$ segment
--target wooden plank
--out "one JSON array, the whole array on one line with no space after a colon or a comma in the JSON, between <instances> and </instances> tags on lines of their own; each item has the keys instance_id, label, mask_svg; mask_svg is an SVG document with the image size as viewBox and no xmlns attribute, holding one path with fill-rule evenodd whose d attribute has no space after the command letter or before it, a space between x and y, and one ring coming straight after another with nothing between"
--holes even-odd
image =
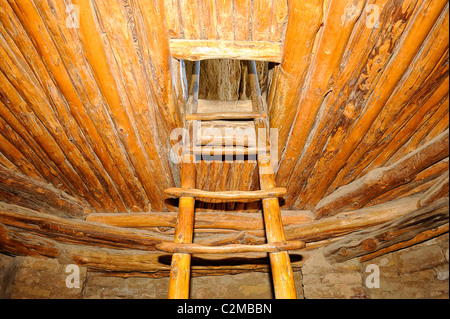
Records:
<instances>
[{"instance_id":1,"label":"wooden plank","mask_svg":"<svg viewBox=\"0 0 450 319\"><path fill-rule=\"evenodd\" d=\"M228 200L252 199L276 198L286 196L286 188L272 188L267 190L247 191L223 191L215 192L205 191L200 189L178 188L170 188L165 190L165 193L173 197L183 197L206 198Z\"/></svg>"},{"instance_id":2,"label":"wooden plank","mask_svg":"<svg viewBox=\"0 0 450 319\"><path fill-rule=\"evenodd\" d=\"M209 59L227 59L250 60L275 62L277 63L281 62L281 58L283 47L278 43L263 41L245 41L223 40L192 40L170 39L170 51L173 58L193 61Z\"/></svg>"},{"instance_id":3,"label":"wooden plank","mask_svg":"<svg viewBox=\"0 0 450 319\"><path fill-rule=\"evenodd\" d=\"M229 112L252 112L252 105L251 100L214 100L198 99L198 112L201 113Z\"/></svg>"},{"instance_id":4,"label":"wooden plank","mask_svg":"<svg viewBox=\"0 0 450 319\"><path fill-rule=\"evenodd\" d=\"M197 155L201 155L206 158L215 156L232 155L243 155L241 156L253 155L262 153L266 154L271 151L269 146L264 148L260 147L251 147L229 146L205 146L193 147L186 152L192 153Z\"/></svg>"}]
</instances>

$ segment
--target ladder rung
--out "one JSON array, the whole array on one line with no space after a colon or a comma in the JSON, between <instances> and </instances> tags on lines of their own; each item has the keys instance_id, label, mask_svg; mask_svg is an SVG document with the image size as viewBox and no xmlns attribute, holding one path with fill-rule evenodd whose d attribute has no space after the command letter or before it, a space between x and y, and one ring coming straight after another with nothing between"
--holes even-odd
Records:
<instances>
[{"instance_id":1,"label":"ladder rung","mask_svg":"<svg viewBox=\"0 0 450 319\"><path fill-rule=\"evenodd\" d=\"M302 249L307 245L302 241L285 241L283 242L277 242L260 245L252 245L234 244L219 246L207 246L189 243L163 242L155 245L155 249L170 253L193 254L227 254L236 253L259 252L265 252L270 253Z\"/></svg>"},{"instance_id":2,"label":"ladder rung","mask_svg":"<svg viewBox=\"0 0 450 319\"><path fill-rule=\"evenodd\" d=\"M270 151L270 147L266 146L267 147L243 147L235 146L237 147L225 146L226 147L220 146L193 146L195 147L189 148L192 154L197 155L208 155L212 156L219 155L252 155L262 153L268 154Z\"/></svg>"},{"instance_id":3,"label":"ladder rung","mask_svg":"<svg viewBox=\"0 0 450 319\"><path fill-rule=\"evenodd\" d=\"M263 118L267 115L264 113L261 114L256 112L221 112L219 113L200 113L186 114L186 120L190 121L191 120L200 120L204 121L219 120L246 120L258 118Z\"/></svg>"},{"instance_id":4,"label":"ladder rung","mask_svg":"<svg viewBox=\"0 0 450 319\"><path fill-rule=\"evenodd\" d=\"M170 188L163 191L167 194L173 197L184 197L203 198L214 199L229 200L252 199L257 199L276 198L285 196L287 192L286 188L275 188L263 190L249 191L223 191L215 192L189 188Z\"/></svg>"}]
</instances>

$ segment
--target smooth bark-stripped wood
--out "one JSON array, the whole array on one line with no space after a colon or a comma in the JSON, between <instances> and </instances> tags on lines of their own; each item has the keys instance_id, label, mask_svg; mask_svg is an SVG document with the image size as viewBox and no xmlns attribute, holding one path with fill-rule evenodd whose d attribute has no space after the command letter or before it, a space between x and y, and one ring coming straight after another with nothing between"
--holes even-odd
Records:
<instances>
[{"instance_id":1,"label":"smooth bark-stripped wood","mask_svg":"<svg viewBox=\"0 0 450 319\"><path fill-rule=\"evenodd\" d=\"M309 175L308 189L314 189L314 192L304 191L299 195L305 203L312 205L316 204L322 199L328 188L348 159L358 146L394 91L428 35L440 15L444 14L443 9L446 7L447 1L437 1L432 3L423 2L407 32L400 42L395 51L393 57L389 62L384 70L364 107L362 114L355 120L347 130L340 131L327 141L326 149L322 153L322 155L314 167L313 174Z\"/></svg>"},{"instance_id":2,"label":"smooth bark-stripped wood","mask_svg":"<svg viewBox=\"0 0 450 319\"><path fill-rule=\"evenodd\" d=\"M132 229L128 229L90 222L72 218L64 218L13 205L10 205L0 202L0 221L3 225L20 229L36 235L52 238L62 243L75 243L83 245L95 245L101 247L138 249L148 251L154 251L154 245L159 242L171 240L171 236L148 232L143 230Z\"/></svg>"},{"instance_id":3,"label":"smooth bark-stripped wood","mask_svg":"<svg viewBox=\"0 0 450 319\"><path fill-rule=\"evenodd\" d=\"M278 155L280 156L288 138L289 132L297 110L295 102L303 87L308 69L316 35L322 22L323 8L323 0L317 1L309 1L288 1L289 15L284 44L283 54L280 66L274 77L271 88L268 104L270 122L270 126L279 130L279 138ZM278 183L282 185L283 180Z\"/></svg>"},{"instance_id":4,"label":"smooth bark-stripped wood","mask_svg":"<svg viewBox=\"0 0 450 319\"><path fill-rule=\"evenodd\" d=\"M240 41L218 40L189 40L171 39L169 43L170 45L170 52L173 58L184 60L194 61L212 59L228 59L249 60L266 61L280 63L282 54L283 47L280 43L264 41Z\"/></svg>"},{"instance_id":5,"label":"smooth bark-stripped wood","mask_svg":"<svg viewBox=\"0 0 450 319\"><path fill-rule=\"evenodd\" d=\"M67 14L72 8L58 0L49 1L36 3L49 31L52 35L53 41L58 50L61 61L58 65L65 65L71 81L68 85L72 85L84 105L84 109L79 109L73 114L75 118L81 117L79 124L82 129L87 125L86 132L97 145L92 146L100 159L113 180L128 209L132 211L141 211L146 210L148 200L145 195L142 187L137 180L120 139L108 112L104 105L103 98L89 66L83 55L79 54L80 44L76 28L71 27ZM102 141L97 139L92 129L88 132L91 121L94 125ZM102 143L107 150L102 149ZM112 159L108 160L108 154Z\"/></svg>"},{"instance_id":6,"label":"smooth bark-stripped wood","mask_svg":"<svg viewBox=\"0 0 450 319\"><path fill-rule=\"evenodd\" d=\"M407 72L398 85L398 87L387 102L387 107L383 108L364 138L349 158L329 188L327 193L331 193L339 185L346 185L351 178L355 179L365 167L371 164L369 171L378 167L373 165L374 158L379 154L384 153L391 136L399 135L404 136L410 136L414 133L406 131L405 123L418 112L421 107L441 85L448 75L448 49L449 35L441 30L449 28L448 14L444 12L429 35L424 44L411 64ZM347 175L351 176L345 179Z\"/></svg>"},{"instance_id":7,"label":"smooth bark-stripped wood","mask_svg":"<svg viewBox=\"0 0 450 319\"><path fill-rule=\"evenodd\" d=\"M173 253L196 254L233 254L237 253L260 252L265 252L269 253L303 249L305 247L305 243L300 241L286 241L282 242L276 242L260 245L248 245L234 244L218 246L207 246L195 244L191 244L167 242L160 243L154 247L158 250Z\"/></svg>"},{"instance_id":8,"label":"smooth bark-stripped wood","mask_svg":"<svg viewBox=\"0 0 450 319\"><path fill-rule=\"evenodd\" d=\"M86 267L91 271L100 271L107 275L116 276L126 278L136 276L141 277L146 276L156 278L167 277L170 269L170 255L159 252L152 252L129 249L119 249L107 248L91 245L79 245L75 243L61 244L52 238L48 238L22 231L16 228L0 225L0 250L11 255L20 256L31 256L43 258L55 258L63 264L72 263ZM199 255L193 255L192 275L216 275L260 271L265 272L269 271L265 253L246 253L226 258L222 256L205 254ZM302 263L302 259L297 257L294 267L299 268Z\"/></svg>"},{"instance_id":9,"label":"smooth bark-stripped wood","mask_svg":"<svg viewBox=\"0 0 450 319\"><path fill-rule=\"evenodd\" d=\"M330 91L334 81L329 82L332 78L336 79L340 67L340 63L354 26L360 15L364 5L364 1L354 0L346 1L331 1L329 11L325 20L323 30L318 43L314 60L311 63L311 68L309 77L304 89L297 99L292 100L293 109L297 111L288 118L281 119L287 124L293 123L288 142L286 134L280 130L280 148L286 146L286 150L283 156L283 160L284 170L279 171L277 180L281 186L285 186L288 179L287 176L292 169L298 156L302 151L320 108L326 94Z\"/></svg>"},{"instance_id":10,"label":"smooth bark-stripped wood","mask_svg":"<svg viewBox=\"0 0 450 319\"><path fill-rule=\"evenodd\" d=\"M112 3L102 0L97 0L97 7L99 19L109 40L105 48L111 63L111 70L123 102L124 110L129 116L134 128L137 137L141 142L143 152L148 161L148 167L153 176L158 175L154 180L158 189L164 189L174 184L166 149L171 145L164 142L169 135L167 131L170 127L169 123L161 124L157 117L161 117L161 113L158 108L158 100L164 96L164 92L158 92L158 87L164 79L160 78L153 80L154 75L159 69L152 71L151 63L156 64L165 72L169 68L167 59L159 61L157 53L149 54L149 58L142 58L148 49L146 40L142 45L134 34L141 34L142 39L145 39L146 30L140 9L130 4L117 2ZM156 131L153 127L157 127Z\"/></svg>"},{"instance_id":11,"label":"smooth bark-stripped wood","mask_svg":"<svg viewBox=\"0 0 450 319\"><path fill-rule=\"evenodd\" d=\"M85 201L74 197L55 187L54 186L22 174L12 171L0 166L0 200L3 202L29 208L35 210L45 211L47 213L66 217L83 218L95 209Z\"/></svg>"},{"instance_id":12,"label":"smooth bark-stripped wood","mask_svg":"<svg viewBox=\"0 0 450 319\"><path fill-rule=\"evenodd\" d=\"M90 2L85 0L77 0L74 4L78 5L82 19L80 19L80 38L85 54L87 60L91 66L94 76L102 94L109 108L109 111L114 120L119 132L121 138L129 154L137 175L148 197L158 210L164 210L164 204L156 186L149 167L146 163L148 162L148 158L144 152L142 146L142 142L136 132L135 127L128 114L124 112L124 108L117 84L111 70L111 66L106 52L105 51L104 40L101 35L96 18L95 11Z\"/></svg>"},{"instance_id":13,"label":"smooth bark-stripped wood","mask_svg":"<svg viewBox=\"0 0 450 319\"><path fill-rule=\"evenodd\" d=\"M133 228L166 227L175 228L176 222L177 214L173 212L153 212L149 213L91 213L86 218L87 221L96 222L118 227ZM224 213L214 212L196 212L194 222L196 230L207 229L211 231L216 230L228 229L237 230L264 230L264 226L263 217L260 212L254 213L228 212ZM309 211L281 211L283 225L288 226L292 226L313 222L312 213Z\"/></svg>"},{"instance_id":14,"label":"smooth bark-stripped wood","mask_svg":"<svg viewBox=\"0 0 450 319\"><path fill-rule=\"evenodd\" d=\"M309 188L308 180L318 174L324 174L323 170L329 168L322 168L319 172L314 172L317 162L322 159L324 151L333 136L346 134L347 130L364 108L367 100L380 75L390 60L393 52L398 46L401 36L412 17L416 6L416 0L406 1L401 7L389 0L378 0L374 3L380 10L381 14L378 21L372 21L373 13L365 10L356 24L341 62L341 70L338 77L334 79L333 90L328 94L309 137L298 159L295 168L289 172L289 183L293 186L288 188L289 194L285 199L285 208L304 207L308 206L312 209L314 205L307 200L310 194L304 194ZM283 175L282 171L286 169L282 162L278 171L278 179ZM367 22L377 22L377 28L367 28Z\"/></svg>"},{"instance_id":15,"label":"smooth bark-stripped wood","mask_svg":"<svg viewBox=\"0 0 450 319\"><path fill-rule=\"evenodd\" d=\"M248 191L223 191L217 192L205 191L200 189L178 188L170 188L165 190L165 193L173 197L184 197L205 198L227 200L252 199L276 198L286 196L286 188L273 188L264 190Z\"/></svg>"},{"instance_id":16,"label":"smooth bark-stripped wood","mask_svg":"<svg viewBox=\"0 0 450 319\"><path fill-rule=\"evenodd\" d=\"M448 222L449 212L449 198L443 198L427 206L419 208L415 211L393 221L386 223L374 228L365 229L339 241L333 243L326 247L324 251L324 256L328 259L334 262L342 262L352 258L361 256L365 254L370 253L402 241L410 240L423 231L438 227Z\"/></svg>"},{"instance_id":17,"label":"smooth bark-stripped wood","mask_svg":"<svg viewBox=\"0 0 450 319\"><path fill-rule=\"evenodd\" d=\"M168 299L189 299L189 290L191 263L191 254L177 254L172 255L169 284ZM195 198L191 197L180 197L174 239L175 243L192 243L194 231ZM197 176L194 156L190 154L182 154L181 173L181 188L195 188ZM190 114L198 112L198 93L200 74L200 62L196 62L194 66L194 71L191 80L188 102L186 106L186 113ZM182 142L184 147L193 147L193 138L188 139L184 136ZM192 136L193 132L192 122L184 121L184 127L188 129L188 134Z\"/></svg>"},{"instance_id":18,"label":"smooth bark-stripped wood","mask_svg":"<svg viewBox=\"0 0 450 319\"><path fill-rule=\"evenodd\" d=\"M449 156L449 131L447 130L439 136L399 161L387 167L379 168L372 171L362 178L340 188L330 195L319 202L314 210L314 214L317 219L336 214L344 210L360 208L374 198L390 189L397 187L410 181L421 171L427 167Z\"/></svg>"}]
</instances>

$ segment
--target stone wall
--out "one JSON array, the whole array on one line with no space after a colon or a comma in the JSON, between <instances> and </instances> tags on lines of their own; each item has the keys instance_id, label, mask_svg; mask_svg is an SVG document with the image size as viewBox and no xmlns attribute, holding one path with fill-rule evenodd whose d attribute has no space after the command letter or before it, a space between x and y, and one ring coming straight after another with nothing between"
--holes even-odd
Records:
<instances>
[{"instance_id":1,"label":"stone wall","mask_svg":"<svg viewBox=\"0 0 450 319\"><path fill-rule=\"evenodd\" d=\"M305 262L300 272L294 272L299 298L313 299L370 298L376 299L407 298L449 298L449 238L446 234L420 244L375 258L362 263L355 259L343 263L331 264L323 257L321 249L305 253ZM89 271L81 266L79 274L79 287L67 288L66 284L73 285L75 280L69 276L74 274L65 264L60 264L57 260L28 257L13 257L0 254L0 298L166 298L168 289L168 278L155 279L151 278L120 278ZM245 273L236 275L193 277L191 284L191 297L195 299L206 298L235 298L266 299L273 298L271 278L269 273Z\"/></svg>"}]
</instances>

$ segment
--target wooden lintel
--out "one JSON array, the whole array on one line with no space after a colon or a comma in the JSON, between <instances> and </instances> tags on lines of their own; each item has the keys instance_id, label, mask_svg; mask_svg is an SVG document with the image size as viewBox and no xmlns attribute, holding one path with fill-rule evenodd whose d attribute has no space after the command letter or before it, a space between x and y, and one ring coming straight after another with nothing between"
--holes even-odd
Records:
<instances>
[{"instance_id":1,"label":"wooden lintel","mask_svg":"<svg viewBox=\"0 0 450 319\"><path fill-rule=\"evenodd\" d=\"M281 62L282 50L282 44L278 42L256 41L234 41L212 40L195 40L171 39L169 44L172 57L178 59L196 61L210 59L228 59L251 60L275 62L277 63Z\"/></svg>"},{"instance_id":2,"label":"wooden lintel","mask_svg":"<svg viewBox=\"0 0 450 319\"><path fill-rule=\"evenodd\" d=\"M165 193L171 196L176 197L184 197L205 198L212 199L229 200L250 199L254 199L275 198L282 197L286 195L286 188L273 188L264 190L248 191L224 191L216 192L206 191L198 189L180 188L170 188L165 190Z\"/></svg>"},{"instance_id":3,"label":"wooden lintel","mask_svg":"<svg viewBox=\"0 0 450 319\"><path fill-rule=\"evenodd\" d=\"M301 241L287 241L283 242L276 242L258 245L250 245L234 244L219 246L209 246L194 244L188 244L169 242L163 242L155 246L156 249L162 251L172 253L197 254L227 254L236 253L259 252L278 252L301 249L305 247L305 243Z\"/></svg>"}]
</instances>

